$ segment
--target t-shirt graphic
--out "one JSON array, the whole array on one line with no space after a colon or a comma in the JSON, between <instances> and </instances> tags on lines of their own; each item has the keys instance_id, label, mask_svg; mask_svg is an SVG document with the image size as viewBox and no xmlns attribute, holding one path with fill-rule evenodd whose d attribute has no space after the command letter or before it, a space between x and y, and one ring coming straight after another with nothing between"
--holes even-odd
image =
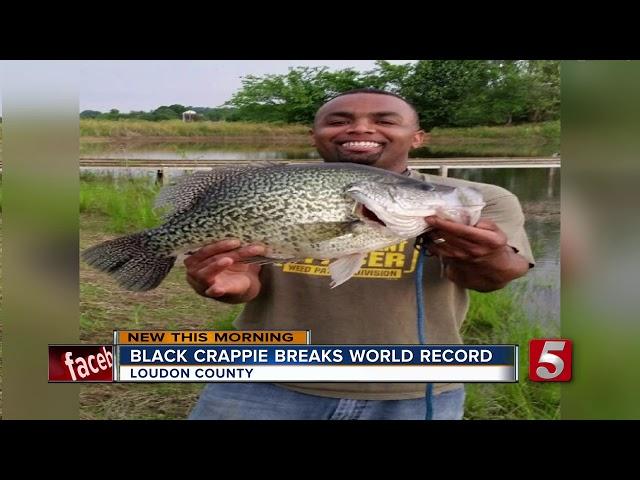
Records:
<instances>
[{"instance_id":1,"label":"t-shirt graphic","mask_svg":"<svg viewBox=\"0 0 640 480\"><path fill-rule=\"evenodd\" d=\"M390 280L396 280L414 271L418 257L418 250L413 247L414 242L411 240L378 250L369 252L364 259L361 269L355 274L353 278L370 278ZM278 268L282 268L282 272L309 275L330 276L329 267L330 260L315 260L307 257L304 261L274 265Z\"/></svg>"}]
</instances>

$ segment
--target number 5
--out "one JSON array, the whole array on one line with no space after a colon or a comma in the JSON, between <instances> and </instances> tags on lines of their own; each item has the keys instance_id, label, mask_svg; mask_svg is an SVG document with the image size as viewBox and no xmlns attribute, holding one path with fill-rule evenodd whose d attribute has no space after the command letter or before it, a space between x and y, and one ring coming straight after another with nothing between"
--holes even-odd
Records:
<instances>
[{"instance_id":1,"label":"number 5","mask_svg":"<svg viewBox=\"0 0 640 480\"><path fill-rule=\"evenodd\" d=\"M544 363L551 364L555 367L555 371L552 374L546 366L539 366L536 370L536 374L541 378L546 380L555 378L563 372L564 368L564 362L562 358L550 352L555 351L561 352L564 351L566 341L546 341L543 347L538 363Z\"/></svg>"}]
</instances>

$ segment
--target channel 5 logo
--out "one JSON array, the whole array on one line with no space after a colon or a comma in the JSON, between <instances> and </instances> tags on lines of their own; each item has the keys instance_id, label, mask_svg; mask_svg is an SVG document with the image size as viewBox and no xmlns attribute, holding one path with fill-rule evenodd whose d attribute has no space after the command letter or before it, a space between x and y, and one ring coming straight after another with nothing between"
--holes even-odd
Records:
<instances>
[{"instance_id":1,"label":"channel 5 logo","mask_svg":"<svg viewBox=\"0 0 640 480\"><path fill-rule=\"evenodd\" d=\"M571 380L572 376L572 341L565 339L535 339L530 341L529 356L529 377L531 381L540 382L566 382Z\"/></svg>"}]
</instances>

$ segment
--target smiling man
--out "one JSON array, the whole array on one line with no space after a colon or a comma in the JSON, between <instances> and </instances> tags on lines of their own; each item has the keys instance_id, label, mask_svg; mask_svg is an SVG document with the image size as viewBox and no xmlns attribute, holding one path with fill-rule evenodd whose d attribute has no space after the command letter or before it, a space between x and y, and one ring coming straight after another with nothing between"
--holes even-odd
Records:
<instances>
[{"instance_id":1,"label":"smiling man","mask_svg":"<svg viewBox=\"0 0 640 480\"><path fill-rule=\"evenodd\" d=\"M360 163L401 173L406 170L409 151L423 144L425 133L420 128L416 111L405 101L393 95L365 93L357 90L337 97L322 106L317 112L312 133L314 145L323 159L328 162L345 162Z\"/></svg>"},{"instance_id":2,"label":"smiling man","mask_svg":"<svg viewBox=\"0 0 640 480\"><path fill-rule=\"evenodd\" d=\"M468 289L486 292L498 289L527 272L534 262L524 227L524 219L518 199L505 189L495 186L423 174L407 170L409 151L422 144L425 134L420 128L417 112L406 100L388 92L367 89L345 92L324 104L317 112L311 134L315 146L325 162L354 162L385 169L435 183L457 186L472 186L481 192L486 203L481 220L474 226L467 226L434 217L427 220L433 227L429 249L433 255L425 262L423 286L425 292L426 334L431 344L461 344L460 329L469 307ZM327 288L327 263L309 259L299 263L258 266L239 263L243 258L265 254L263 246L255 245L239 248L239 242L228 240L206 246L185 260L188 281L197 293L227 303L247 303L234 325L239 329L262 330L311 330L314 344L417 344L414 276L418 252L414 240L368 254L358 274L347 283L331 290ZM207 385L189 418L196 419L425 419L425 384L383 383L213 384ZM464 410L464 390L461 384L436 384L432 402L434 419L462 419ZM442 276L441 258L447 268Z\"/></svg>"}]
</instances>

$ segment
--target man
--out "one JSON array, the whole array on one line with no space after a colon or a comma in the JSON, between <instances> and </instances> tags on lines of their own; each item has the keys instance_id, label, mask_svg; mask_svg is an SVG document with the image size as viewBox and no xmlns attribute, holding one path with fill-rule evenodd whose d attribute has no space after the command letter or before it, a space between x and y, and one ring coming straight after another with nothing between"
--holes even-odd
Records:
<instances>
[{"instance_id":1,"label":"man","mask_svg":"<svg viewBox=\"0 0 640 480\"><path fill-rule=\"evenodd\" d=\"M426 219L434 228L430 233L429 251L434 254L425 260L424 273L426 334L431 344L462 344L459 331L468 308L468 289L487 292L502 288L510 281L524 275L533 264L529 243L523 228L524 219L517 197L500 187L411 172L407 167L409 150L422 144L425 134L420 128L417 112L405 99L383 91L366 89L346 92L325 103L318 111L311 134L315 146L325 162L350 162L364 164L452 186L471 185L481 191L487 205L479 222L472 227L433 217ZM418 344L417 334L414 279L417 254L413 240L369 254L360 273L339 288L328 290L326 277L299 272L312 269L291 269L284 265L255 266L238 263L240 259L264 254L264 246L254 245L239 248L238 241L224 240L204 247L185 260L188 282L198 294L228 303L247 303L234 325L241 329L311 330L314 344ZM190 418L203 419L425 419L425 384L393 383L230 384L213 383L206 386ZM434 419L462 419L465 392L461 384L436 384L432 400ZM441 258L446 268L442 275Z\"/></svg>"}]
</instances>

